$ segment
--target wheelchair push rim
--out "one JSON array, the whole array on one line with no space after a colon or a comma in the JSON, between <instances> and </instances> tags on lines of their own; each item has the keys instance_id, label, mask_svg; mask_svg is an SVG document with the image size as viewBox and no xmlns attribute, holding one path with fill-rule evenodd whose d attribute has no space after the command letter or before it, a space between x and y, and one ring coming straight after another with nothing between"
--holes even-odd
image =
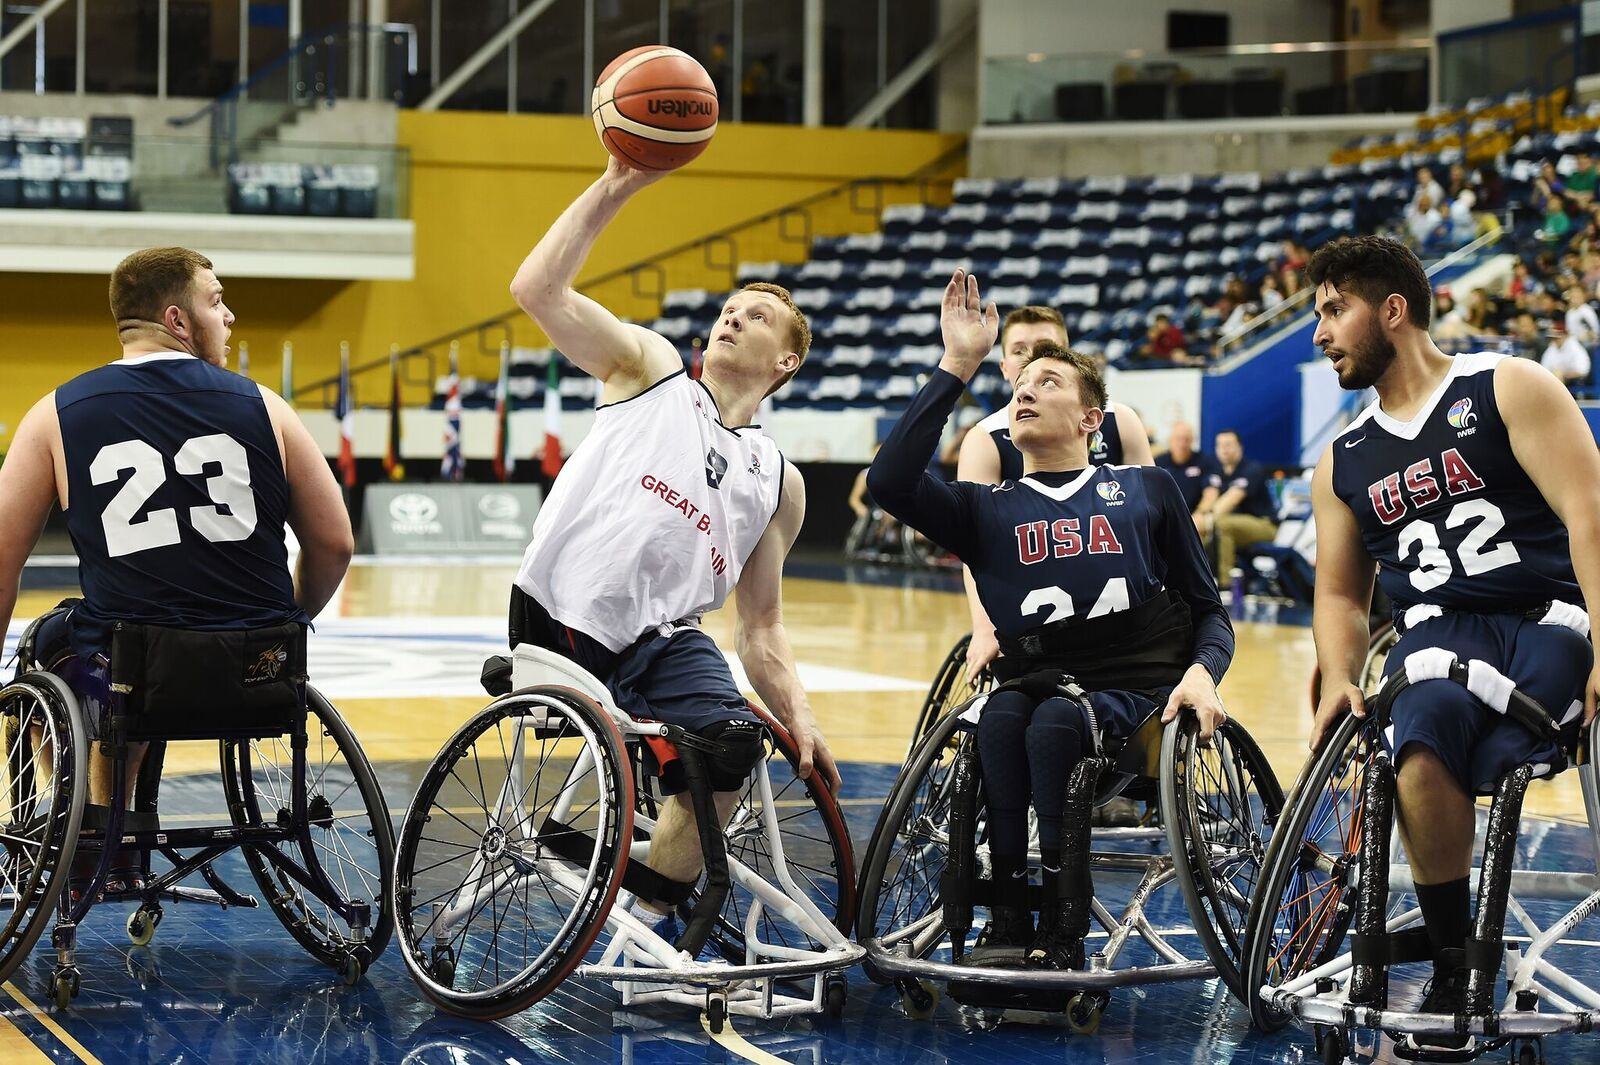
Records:
<instances>
[{"instance_id":1,"label":"wheelchair push rim","mask_svg":"<svg viewBox=\"0 0 1600 1065\"><path fill-rule=\"evenodd\" d=\"M1322 746L1305 764L1286 801L1284 815L1267 848L1260 881L1248 913L1245 946L1245 998L1254 1026L1272 1032L1287 1023L1290 1016L1268 1004L1262 992L1321 965L1336 956L1352 921L1363 808L1362 784L1378 741L1367 720L1345 715Z\"/></svg>"},{"instance_id":2,"label":"wheelchair push rim","mask_svg":"<svg viewBox=\"0 0 1600 1065\"><path fill-rule=\"evenodd\" d=\"M24 673L0 691L0 735L4 748L4 763L0 767L0 942L0 982L10 978L50 922L68 879L68 869L81 830L87 784L87 739L76 700L61 680L45 673ZM55 753L48 773L34 752L47 749ZM31 733L38 727L41 738L36 748Z\"/></svg>"},{"instance_id":3,"label":"wheelchair push rim","mask_svg":"<svg viewBox=\"0 0 1600 1065\"><path fill-rule=\"evenodd\" d=\"M307 687L305 790L307 829L299 838L273 847L244 846L245 861L275 914L295 939L317 960L340 969L353 957L364 972L382 952L393 934L394 910L391 889L396 844L386 802L366 755L345 720L318 691ZM236 825L289 824L293 817L293 754L288 736L246 741L222 741L222 769L232 815ZM368 926L358 933L344 911L356 900L368 904ZM281 856L304 870L318 890L312 891L272 859Z\"/></svg>"},{"instance_id":4,"label":"wheelchair push rim","mask_svg":"<svg viewBox=\"0 0 1600 1065\"><path fill-rule=\"evenodd\" d=\"M429 767L403 822L395 866L401 950L407 969L427 998L448 1011L491 1020L525 1009L555 988L581 963L604 927L622 880L634 818L634 791L620 732L604 710L571 688L544 686L521 690L495 701L458 729Z\"/></svg>"},{"instance_id":5,"label":"wheelchair push rim","mask_svg":"<svg viewBox=\"0 0 1600 1065\"><path fill-rule=\"evenodd\" d=\"M1284 802L1283 792L1263 752L1241 725L1231 719L1222 722L1208 746L1199 744L1199 724L1192 712L1185 712L1164 730L1160 792L1176 880L1205 951L1228 987L1242 1000L1247 995L1243 977L1245 932L1249 903L1259 884L1268 837L1280 819Z\"/></svg>"}]
</instances>

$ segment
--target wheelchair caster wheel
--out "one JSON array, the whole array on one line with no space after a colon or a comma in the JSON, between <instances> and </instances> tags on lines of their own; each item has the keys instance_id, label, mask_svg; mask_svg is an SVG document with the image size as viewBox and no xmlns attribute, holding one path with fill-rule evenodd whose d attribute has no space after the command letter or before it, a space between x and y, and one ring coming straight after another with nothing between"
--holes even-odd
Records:
<instances>
[{"instance_id":1,"label":"wheelchair caster wheel","mask_svg":"<svg viewBox=\"0 0 1600 1065\"><path fill-rule=\"evenodd\" d=\"M80 975L75 966L53 972L48 983L48 991L58 1009L66 1009L70 1004L71 1000L77 996L80 988Z\"/></svg>"},{"instance_id":2,"label":"wheelchair caster wheel","mask_svg":"<svg viewBox=\"0 0 1600 1065\"><path fill-rule=\"evenodd\" d=\"M1513 1044L1513 1065L1543 1065L1544 1061L1542 1050L1542 1043L1536 1039L1529 1039Z\"/></svg>"},{"instance_id":3,"label":"wheelchair caster wheel","mask_svg":"<svg viewBox=\"0 0 1600 1065\"><path fill-rule=\"evenodd\" d=\"M142 907L131 913L127 923L127 932L130 942L136 946L146 946L151 942L161 919L161 910L148 910Z\"/></svg>"},{"instance_id":4,"label":"wheelchair caster wheel","mask_svg":"<svg viewBox=\"0 0 1600 1065\"><path fill-rule=\"evenodd\" d=\"M1337 1028L1318 1029L1316 1043L1321 1062L1325 1065L1342 1065L1348 1059L1348 1047L1343 1033Z\"/></svg>"},{"instance_id":5,"label":"wheelchair caster wheel","mask_svg":"<svg viewBox=\"0 0 1600 1065\"><path fill-rule=\"evenodd\" d=\"M939 988L927 981L917 980L909 982L909 986L902 986L902 1005L908 1017L917 1020L928 1020L935 1014L940 998Z\"/></svg>"},{"instance_id":6,"label":"wheelchair caster wheel","mask_svg":"<svg viewBox=\"0 0 1600 1065\"><path fill-rule=\"evenodd\" d=\"M1105 1008L1109 1001L1106 996L1089 992L1077 992L1068 1000L1066 1016L1070 1030L1079 1035L1092 1035L1097 1031Z\"/></svg>"},{"instance_id":7,"label":"wheelchair caster wheel","mask_svg":"<svg viewBox=\"0 0 1600 1065\"><path fill-rule=\"evenodd\" d=\"M345 986L354 986L358 984L363 974L363 967L359 959L353 955L346 955L340 967L340 978Z\"/></svg>"},{"instance_id":8,"label":"wheelchair caster wheel","mask_svg":"<svg viewBox=\"0 0 1600 1065\"><path fill-rule=\"evenodd\" d=\"M839 976L829 976L825 982L824 995L824 1006L827 1016L833 1019L839 1019L843 1015L848 996L848 990L845 980Z\"/></svg>"},{"instance_id":9,"label":"wheelchair caster wheel","mask_svg":"<svg viewBox=\"0 0 1600 1065\"><path fill-rule=\"evenodd\" d=\"M721 1034L724 1030L728 1015L726 996L720 993L713 993L708 996L705 1012L708 1030L714 1035Z\"/></svg>"}]
</instances>

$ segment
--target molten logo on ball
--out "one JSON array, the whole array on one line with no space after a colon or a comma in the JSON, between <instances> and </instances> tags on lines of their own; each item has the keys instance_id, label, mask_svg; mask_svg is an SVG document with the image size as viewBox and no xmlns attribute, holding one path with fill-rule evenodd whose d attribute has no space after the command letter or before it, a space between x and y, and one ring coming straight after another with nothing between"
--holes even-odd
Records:
<instances>
[{"instance_id":1,"label":"molten logo on ball","mask_svg":"<svg viewBox=\"0 0 1600 1065\"><path fill-rule=\"evenodd\" d=\"M653 114L664 114L682 118L693 116L715 117L716 113L716 104L704 100L651 98L648 103L648 113Z\"/></svg>"}]
</instances>

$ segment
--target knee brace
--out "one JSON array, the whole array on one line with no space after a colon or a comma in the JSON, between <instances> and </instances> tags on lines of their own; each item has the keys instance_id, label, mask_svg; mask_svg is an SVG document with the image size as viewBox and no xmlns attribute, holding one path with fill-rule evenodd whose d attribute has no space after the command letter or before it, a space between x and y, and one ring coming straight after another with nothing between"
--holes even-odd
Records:
<instances>
[{"instance_id":1,"label":"knee brace","mask_svg":"<svg viewBox=\"0 0 1600 1065\"><path fill-rule=\"evenodd\" d=\"M701 730L698 734L706 742L704 755L708 779L714 792L729 792L740 790L754 767L766 754L765 731L759 723L744 720L718 722Z\"/></svg>"}]
</instances>

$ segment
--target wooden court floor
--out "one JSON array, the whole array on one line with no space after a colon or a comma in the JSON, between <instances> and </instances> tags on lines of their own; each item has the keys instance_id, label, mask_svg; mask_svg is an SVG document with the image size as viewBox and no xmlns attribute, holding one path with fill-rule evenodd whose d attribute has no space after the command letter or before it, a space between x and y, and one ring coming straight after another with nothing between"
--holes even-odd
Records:
<instances>
[{"instance_id":1,"label":"wooden court floor","mask_svg":"<svg viewBox=\"0 0 1600 1065\"><path fill-rule=\"evenodd\" d=\"M467 1065L522 1061L881 1063L937 1060L969 1065L998 1060L1093 1065L1185 1061L1288 1065L1315 1055L1303 1032L1257 1033L1219 980L1120 990L1097 1037L1071 1037L1059 1024L1007 1023L996 1029L945 1003L931 1022L913 1022L900 1011L896 991L872 984L858 967L849 974L850 1000L842 1020L738 1021L738 1041L709 1038L690 1009L621 1010L610 988L576 979L525 1012L493 1024L462 1021L434 1011L415 991L393 943L357 988L342 988L301 950L268 912L172 906L150 947L130 947L123 926L126 907L96 907L79 933L85 992L67 1012L47 1005L52 950L42 942L0 991L0 1061L125 1064L172 1061L282 1063L309 1061ZM488 700L477 683L483 657L504 651L504 615L514 564L432 565L369 562L356 565L310 639L311 678L349 721L379 773L392 816L401 817L423 769L451 733ZM953 577L797 564L785 582L785 620L801 678L846 779L841 799L859 860L901 762L930 681L967 625L966 606ZM1312 646L1309 629L1263 610L1237 624L1238 654L1221 690L1227 707L1261 743L1286 788L1307 753ZM1519 867L1568 868L1591 861L1576 776L1533 784L1526 808L1537 826L1520 841ZM224 822L215 743L172 745L162 795L163 815ZM70 592L28 579L6 642L6 661L23 622ZM1552 1065L1594 1060L1593 1036L1547 1041ZM707 628L725 649L732 646L732 610L707 618ZM242 860L230 855L217 869L232 884L251 882ZM1149 914L1162 927L1188 921L1179 908Z\"/></svg>"}]
</instances>

